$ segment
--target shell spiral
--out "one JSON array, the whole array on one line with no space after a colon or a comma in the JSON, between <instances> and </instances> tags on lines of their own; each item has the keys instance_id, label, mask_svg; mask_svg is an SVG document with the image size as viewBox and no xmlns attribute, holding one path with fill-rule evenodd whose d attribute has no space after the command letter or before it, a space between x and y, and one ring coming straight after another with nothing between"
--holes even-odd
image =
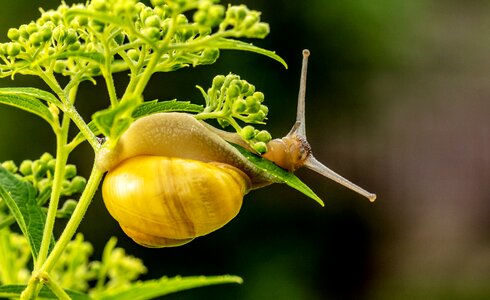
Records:
<instances>
[{"instance_id":1,"label":"shell spiral","mask_svg":"<svg viewBox=\"0 0 490 300\"><path fill-rule=\"evenodd\" d=\"M248 176L238 169L226 164L205 162L189 159L142 155L133 157L123 161L108 173L103 184L102 191L105 204L109 212L119 223L124 232L139 244L148 247L168 247L182 245L197 237L207 234L223 226L238 214L242 204L243 195L249 191L251 183Z\"/></svg>"}]
</instances>

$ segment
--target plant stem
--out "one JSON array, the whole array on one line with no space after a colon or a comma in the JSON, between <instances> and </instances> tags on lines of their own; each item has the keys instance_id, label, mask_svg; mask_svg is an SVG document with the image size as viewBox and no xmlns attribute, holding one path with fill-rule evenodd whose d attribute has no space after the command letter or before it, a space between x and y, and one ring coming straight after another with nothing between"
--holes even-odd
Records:
<instances>
[{"instance_id":1,"label":"plant stem","mask_svg":"<svg viewBox=\"0 0 490 300\"><path fill-rule=\"evenodd\" d=\"M42 279L51 290L58 298L58 299L65 300L70 300L71 298L56 281L51 278L48 273L44 273Z\"/></svg>"},{"instance_id":2,"label":"plant stem","mask_svg":"<svg viewBox=\"0 0 490 300\"><path fill-rule=\"evenodd\" d=\"M64 177L64 171L68 158L68 153L65 146L66 145L70 119L65 115L63 119L61 129L57 135L57 139L56 162L51 195L43 235L38 257L34 267L34 272L40 269L40 268L46 259L51 241L57 211Z\"/></svg>"},{"instance_id":3,"label":"plant stem","mask_svg":"<svg viewBox=\"0 0 490 300\"><path fill-rule=\"evenodd\" d=\"M91 174L87 182L87 186L81 196L79 202L60 237L47 259L43 265L40 271L49 272L54 266L60 256L75 233L81 221L87 210L103 176L103 172L94 165Z\"/></svg>"}]
</instances>

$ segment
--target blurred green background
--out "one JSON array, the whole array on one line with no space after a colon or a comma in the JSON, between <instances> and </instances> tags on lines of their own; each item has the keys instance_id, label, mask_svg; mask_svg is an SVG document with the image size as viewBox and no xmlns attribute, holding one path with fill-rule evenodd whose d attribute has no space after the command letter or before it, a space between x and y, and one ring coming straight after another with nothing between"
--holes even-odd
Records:
<instances>
[{"instance_id":1,"label":"blurred green background","mask_svg":"<svg viewBox=\"0 0 490 300\"><path fill-rule=\"evenodd\" d=\"M237 2L263 12L262 18L272 26L269 38L254 44L277 51L289 64L288 71L276 62L254 54L225 51L215 65L156 75L145 95L146 99L172 99L202 101L195 85L208 86L215 74L237 73L265 93L270 110L269 127L274 136L285 135L294 121L302 48L311 49L307 94L307 131L316 157L334 170L379 196L374 205L352 192L311 172L301 170L297 173L327 202L324 209L287 186L274 185L247 195L241 212L231 223L215 233L175 249L144 249L123 235L117 224L108 214L98 194L80 229L96 247L94 258L100 257L101 249L110 236L118 235L120 245L132 254L143 258L149 269L147 279L161 276L235 274L244 277L245 284L210 287L172 295L166 299L490 299L490 37L490 2L483 0L338 0L270 1L245 0ZM38 158L45 151L54 152L54 139L46 123L21 111L3 105L0 109L0 161ZM55 8L58 1L3 1L0 17L0 39L5 42L7 29L39 17L37 7ZM103 83L95 87L87 83L80 90L79 110L87 120L95 110L107 106ZM70 160L87 176L93 160L89 147L83 144ZM3 78L0 86L45 86L35 78L17 76L15 82ZM124 85L125 75L119 75L119 84Z\"/></svg>"}]
</instances>

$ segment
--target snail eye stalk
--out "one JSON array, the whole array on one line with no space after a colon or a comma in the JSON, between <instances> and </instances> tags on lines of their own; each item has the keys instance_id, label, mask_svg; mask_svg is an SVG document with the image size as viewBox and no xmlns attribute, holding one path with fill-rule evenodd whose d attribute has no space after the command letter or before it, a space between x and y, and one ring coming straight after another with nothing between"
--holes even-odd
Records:
<instances>
[{"instance_id":1,"label":"snail eye stalk","mask_svg":"<svg viewBox=\"0 0 490 300\"><path fill-rule=\"evenodd\" d=\"M303 52L303 57L299 91L296 121L293 127L286 138L291 138L300 139L309 146L306 136L305 121L305 107L306 83L308 59L310 51L306 49ZM304 162L303 166L318 173L323 176L328 178L362 195L367 198L372 202L376 200L376 195L367 191L346 179L327 167L316 159L310 150Z\"/></svg>"}]
</instances>

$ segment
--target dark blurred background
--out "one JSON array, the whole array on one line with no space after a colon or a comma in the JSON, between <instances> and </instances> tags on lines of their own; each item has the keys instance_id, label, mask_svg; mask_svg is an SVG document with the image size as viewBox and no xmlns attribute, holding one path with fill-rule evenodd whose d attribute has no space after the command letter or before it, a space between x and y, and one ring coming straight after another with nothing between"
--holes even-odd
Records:
<instances>
[{"instance_id":1,"label":"dark blurred background","mask_svg":"<svg viewBox=\"0 0 490 300\"><path fill-rule=\"evenodd\" d=\"M94 258L99 258L102 247L110 236L118 235L120 245L129 253L143 258L149 269L146 279L161 276L235 274L244 277L244 284L209 287L172 295L166 299L490 299L490 29L490 2L483 0L345 0L273 1L243 0L230 3L243 3L262 12L262 19L270 23L271 33L267 39L253 42L258 45L276 51L290 64L287 70L272 60L250 53L223 51L217 64L156 75L145 95L147 99L172 99L202 101L195 84L207 87L215 74L237 73L265 93L270 112L269 127L274 136L284 136L294 121L302 48L311 49L307 94L307 131L316 157L334 170L378 195L378 201L372 203L350 191L309 171L300 170L297 174L326 201L324 208L286 186L274 185L248 194L241 212L231 223L216 232L182 247L171 249L144 249L123 235L117 224L108 214L98 194L80 229L96 247ZM54 139L47 125L40 120L13 108L2 106L0 110L0 160L36 158L46 151L54 152ZM59 2L18 0L3 2L0 14L1 40L5 42L7 29L39 17L37 7L54 8ZM94 87L87 83L81 89L78 103L81 114L88 120L95 110L107 105L103 84ZM88 146L83 144L73 155L71 162L77 164L81 173L87 175L94 158ZM35 78L17 76L15 82L3 78L1 86L44 86ZM125 75L117 77L124 84Z\"/></svg>"}]
</instances>

